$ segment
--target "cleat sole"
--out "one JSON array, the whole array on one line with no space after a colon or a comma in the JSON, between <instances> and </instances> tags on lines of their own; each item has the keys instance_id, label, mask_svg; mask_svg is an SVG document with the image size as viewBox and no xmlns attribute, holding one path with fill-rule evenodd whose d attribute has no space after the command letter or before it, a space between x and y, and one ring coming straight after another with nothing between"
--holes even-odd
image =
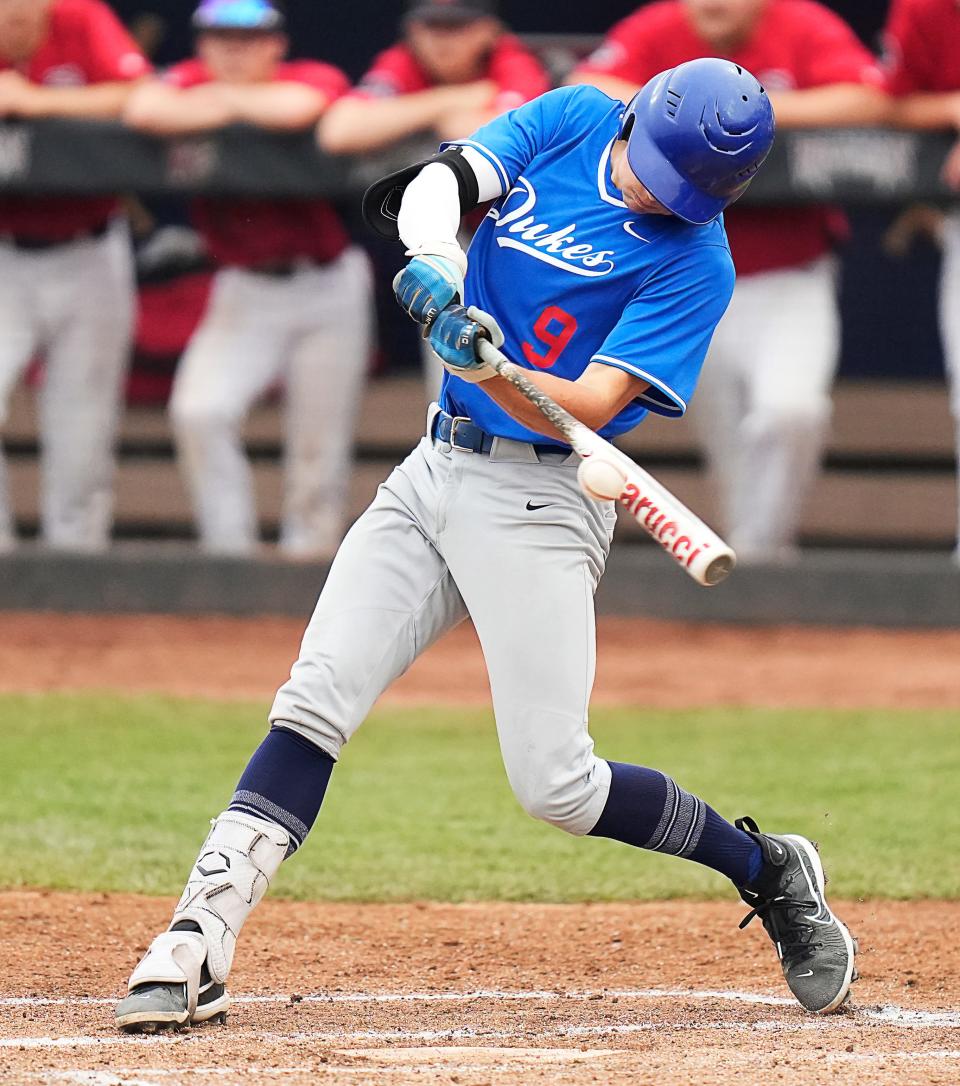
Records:
<instances>
[{"instance_id":1,"label":"cleat sole","mask_svg":"<svg viewBox=\"0 0 960 1086\"><path fill-rule=\"evenodd\" d=\"M128 1034L135 1034L156 1035L166 1032L180 1032L188 1028L188 1024L174 1021L136 1021L119 1024L121 1031Z\"/></svg>"}]
</instances>

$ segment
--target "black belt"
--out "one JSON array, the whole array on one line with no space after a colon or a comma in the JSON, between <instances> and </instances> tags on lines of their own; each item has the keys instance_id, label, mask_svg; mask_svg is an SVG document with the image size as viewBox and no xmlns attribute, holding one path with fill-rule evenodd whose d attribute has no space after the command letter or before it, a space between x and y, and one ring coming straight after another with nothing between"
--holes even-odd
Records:
<instances>
[{"instance_id":1,"label":"black belt","mask_svg":"<svg viewBox=\"0 0 960 1086\"><path fill-rule=\"evenodd\" d=\"M483 430L466 417L454 417L441 410L436 415L433 422L431 437L435 440L450 444L452 448L488 455L497 436ZM564 446L553 444L530 444L537 454L564 452L568 451Z\"/></svg>"},{"instance_id":2,"label":"black belt","mask_svg":"<svg viewBox=\"0 0 960 1086\"><path fill-rule=\"evenodd\" d=\"M99 226L68 238L55 239L34 237L12 234L6 234L0 235L0 240L20 251L34 252L47 251L72 245L80 242L100 239L106 236L111 224L107 222Z\"/></svg>"}]
</instances>

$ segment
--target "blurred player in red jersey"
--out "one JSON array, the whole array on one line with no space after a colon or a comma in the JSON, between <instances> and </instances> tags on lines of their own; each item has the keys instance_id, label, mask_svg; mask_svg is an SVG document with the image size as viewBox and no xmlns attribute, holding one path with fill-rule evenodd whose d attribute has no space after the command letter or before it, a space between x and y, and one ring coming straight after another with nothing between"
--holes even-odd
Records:
<instances>
[{"instance_id":1,"label":"blurred player in red jersey","mask_svg":"<svg viewBox=\"0 0 960 1086\"><path fill-rule=\"evenodd\" d=\"M352 244L335 211L325 201L199 200L194 203L194 220L219 268L208 310L183 359L173 387L171 411L178 449L194 502L203 548L212 553L250 554L257 547L257 520L251 471L242 447L241 426L253 403L282 377L286 386L286 481L280 548L289 558L330 558L343 534L355 419L371 347L371 280L367 256ZM349 85L346 76L333 66L311 61L287 62L283 15L266 0L204 0L197 11L198 57L173 68L164 79L143 85L128 104L127 122L154 135L183 135L241 122L275 130L309 129Z\"/></svg>"},{"instance_id":2,"label":"blurred player in red jersey","mask_svg":"<svg viewBox=\"0 0 960 1086\"><path fill-rule=\"evenodd\" d=\"M832 249L846 227L840 212L826 207L761 208L733 207L724 216L738 275L733 300L715 335L701 381L699 424L718 487L729 538L743 561L783 561L792 558L803 499L815 477L831 411L830 392L839 354L840 330ZM601 47L573 74L572 81L589 83L627 102L639 87L661 69L698 57L714 55L731 59L754 73L769 93L780 129L871 124L884 120L888 109L880 68L842 19L814 0L664 0L643 8L616 26Z\"/></svg>"},{"instance_id":3,"label":"blurred player in red jersey","mask_svg":"<svg viewBox=\"0 0 960 1086\"><path fill-rule=\"evenodd\" d=\"M36 353L45 354L46 372L39 403L43 453L42 534L45 544L62 549L99 552L109 544L113 504L113 445L132 330L135 287L128 231L115 198L0 196L0 425L12 389ZM0 0L0 118L110 118L119 116L134 82L149 73L148 63L111 11L99 0ZM15 535L3 464L0 457L0 551L13 549Z\"/></svg>"},{"instance_id":4,"label":"blurred player in red jersey","mask_svg":"<svg viewBox=\"0 0 960 1086\"><path fill-rule=\"evenodd\" d=\"M960 133L960 3L956 0L893 0L885 35L887 75L890 92L897 96L893 110L894 123L917 129L948 129ZM958 457L960 453L960 212L955 210L947 214L943 232L943 260L940 290L940 322L946 371L951 394L951 409L956 425ZM960 192L960 144L959 140L944 165L943 178L954 189ZM958 519L956 561L960 565L960 523Z\"/></svg>"},{"instance_id":5,"label":"blurred player in red jersey","mask_svg":"<svg viewBox=\"0 0 960 1086\"><path fill-rule=\"evenodd\" d=\"M326 114L321 125L321 145L333 153L362 153L377 150L423 132L442 140L464 137L499 114L535 98L550 88L549 78L539 61L506 31L491 0L413 0L404 21L405 39L379 55L357 87Z\"/></svg>"},{"instance_id":6,"label":"blurred player in red jersey","mask_svg":"<svg viewBox=\"0 0 960 1086\"><path fill-rule=\"evenodd\" d=\"M339 100L323 118L319 131L321 146L332 153L361 154L380 150L405 139L425 134L439 141L464 137L500 114L533 99L550 89L550 80L543 66L500 22L494 0L412 0L404 20L404 40L381 53L353 91ZM442 367L425 342L423 357L429 400L438 397ZM479 220L470 220L460 237L464 249Z\"/></svg>"}]
</instances>

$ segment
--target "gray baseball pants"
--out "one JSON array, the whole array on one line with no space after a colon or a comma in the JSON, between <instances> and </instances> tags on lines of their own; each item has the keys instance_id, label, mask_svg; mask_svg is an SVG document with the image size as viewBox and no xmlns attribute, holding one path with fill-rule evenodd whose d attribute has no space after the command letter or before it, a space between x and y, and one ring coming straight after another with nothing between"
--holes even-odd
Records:
<instances>
[{"instance_id":1,"label":"gray baseball pants","mask_svg":"<svg viewBox=\"0 0 960 1086\"><path fill-rule=\"evenodd\" d=\"M295 730L336 759L384 690L431 644L469 615L477 630L488 670L501 750L511 787L526 812L573 834L584 835L595 826L606 803L610 782L609 764L595 756L587 725L588 707L595 671L594 593L605 564L615 523L615 505L590 501L578 488L576 454L542 453L523 443L498 438L488 456L459 450L426 437L380 488L374 501L348 533L333 564L288 681L279 689L270 716L271 722Z\"/></svg>"}]
</instances>

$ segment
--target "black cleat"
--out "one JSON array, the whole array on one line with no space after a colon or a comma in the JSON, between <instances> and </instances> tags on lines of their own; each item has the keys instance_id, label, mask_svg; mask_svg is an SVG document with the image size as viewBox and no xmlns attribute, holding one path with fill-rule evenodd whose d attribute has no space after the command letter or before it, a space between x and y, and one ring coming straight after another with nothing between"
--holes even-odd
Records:
<instances>
[{"instance_id":1,"label":"black cleat","mask_svg":"<svg viewBox=\"0 0 960 1086\"><path fill-rule=\"evenodd\" d=\"M848 998L851 984L859 977L854 965L858 946L845 925L832 914L824 895L826 879L816 846L802 836L761 834L752 818L736 820L736 827L751 836L760 846L765 861L763 871L754 884L738 888L742 899L753 908L740 924L741 930L758 915L776 947L784 976L791 991L804 1008L814 1013L827 1014L838 1010Z\"/></svg>"},{"instance_id":2,"label":"black cleat","mask_svg":"<svg viewBox=\"0 0 960 1086\"><path fill-rule=\"evenodd\" d=\"M135 985L117 1007L115 1017L116 1025L126 1033L155 1033L167 1030L176 1031L204 1023L221 1024L225 1022L230 1000L224 984L213 982L204 959L200 964L198 954L190 964L182 955L178 964L186 962L190 971L183 982L151 979ZM167 933L154 942L154 946L176 945L177 940L171 937L174 933ZM195 1007L191 1012L190 997L191 984L197 993Z\"/></svg>"},{"instance_id":3,"label":"black cleat","mask_svg":"<svg viewBox=\"0 0 960 1086\"><path fill-rule=\"evenodd\" d=\"M181 1031L192 1025L225 1023L230 1000L224 985L212 983L207 975L201 982L196 1010L191 1016L188 1011L186 986L174 984L145 984L137 987L117 1006L115 1023L126 1033L158 1033L166 1030Z\"/></svg>"}]
</instances>

